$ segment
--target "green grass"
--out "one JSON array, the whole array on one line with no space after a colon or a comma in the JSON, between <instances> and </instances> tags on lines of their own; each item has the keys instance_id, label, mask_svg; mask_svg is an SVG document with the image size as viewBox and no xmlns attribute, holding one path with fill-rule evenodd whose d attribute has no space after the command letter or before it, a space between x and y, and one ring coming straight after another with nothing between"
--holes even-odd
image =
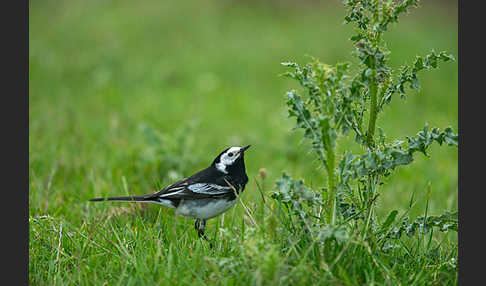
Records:
<instances>
[{"instance_id":1,"label":"green grass","mask_svg":"<svg viewBox=\"0 0 486 286\"><path fill-rule=\"evenodd\" d=\"M457 270L451 261L457 254L457 233L434 234L433 241L442 247L435 252L422 246L414 250L414 239L403 239L403 248L386 255L353 255L353 244L336 248L339 259L331 261L314 252L314 245L303 246L309 253L288 243L296 240L281 230L281 219L268 208L276 208L269 197L275 181L284 171L314 187L323 185L327 180L305 142L301 142L301 133L291 131L293 121L287 118L284 96L286 90L296 87L292 81L278 76L285 71L279 62L290 60L302 63L308 60L304 55L312 55L327 63L351 61L351 27L343 25L344 8L338 2L288 1L214 1L201 2L175 1L136 3L132 1L30 1L29 128L29 280L32 285L74 284L89 285L216 284L221 285L316 284L320 285L395 284L457 284ZM228 146L253 144L246 157L247 172L251 180L241 198L258 224L253 225L240 203L223 216L208 221L208 236L215 241L214 250L198 239L191 220L176 217L173 211L152 205L142 206L119 203L92 204L87 202L91 197L147 193L206 167L219 152ZM430 158L418 155L414 164L399 169L381 190L377 210L382 220L392 209L405 210L413 193L417 201L410 211L413 217L424 213L427 185L431 183L430 215L457 210L458 165L456 148L432 145ZM434 71L422 73L420 91L411 93L405 102L396 97L377 122L391 138L415 135L426 123L442 128L450 125L457 130L457 63L449 63ZM410 62L415 55L423 55L432 49L448 51L457 58L457 6L443 1L424 1L421 8L415 9L387 34L393 67ZM267 168L267 178L262 182L267 204L265 208L255 182L260 168ZM343 141L338 150L351 148Z\"/></svg>"}]
</instances>

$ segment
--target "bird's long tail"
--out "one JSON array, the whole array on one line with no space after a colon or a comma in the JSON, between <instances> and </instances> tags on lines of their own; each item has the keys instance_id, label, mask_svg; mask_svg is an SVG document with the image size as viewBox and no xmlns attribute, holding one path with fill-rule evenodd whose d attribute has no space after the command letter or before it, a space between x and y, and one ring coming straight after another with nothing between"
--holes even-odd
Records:
<instances>
[{"instance_id":1,"label":"bird's long tail","mask_svg":"<svg viewBox=\"0 0 486 286\"><path fill-rule=\"evenodd\" d=\"M153 202L154 200L155 199L148 197L150 196L126 196L122 197L117 197L99 198L95 198L88 200L93 202L102 201L112 201L131 202Z\"/></svg>"}]
</instances>

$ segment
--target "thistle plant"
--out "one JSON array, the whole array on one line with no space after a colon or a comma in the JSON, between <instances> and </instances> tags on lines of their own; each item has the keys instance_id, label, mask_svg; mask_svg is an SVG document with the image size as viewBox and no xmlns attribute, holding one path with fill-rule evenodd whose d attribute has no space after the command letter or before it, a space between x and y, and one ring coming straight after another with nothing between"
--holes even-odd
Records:
<instances>
[{"instance_id":1,"label":"thistle plant","mask_svg":"<svg viewBox=\"0 0 486 286\"><path fill-rule=\"evenodd\" d=\"M347 0L344 4L347 9L345 23L355 25L354 33L350 39L355 47L353 55L360 61L355 73L350 72L351 63L325 64L314 58L304 66L291 61L281 63L290 70L283 75L297 81L302 89L287 91L287 104L289 116L295 118L297 129L303 130L305 139L310 141L312 148L325 172L327 185L316 191L285 174L277 182L273 198L291 210L312 213L300 216L315 218L316 233L328 233L341 227L357 230L363 240L373 234L376 240L393 237L399 238L403 232L413 235L418 228L424 233L434 226L442 231L457 230L457 213L447 213L441 216L424 216L411 223L405 218L396 223L396 211L391 213L382 225L377 225L375 217L375 203L382 185L386 183L383 179L392 174L400 166L411 164L418 152L429 156L428 150L431 144L458 146L458 136L450 126L442 129L436 127L430 128L427 124L414 136L392 139L386 137L383 129L377 126L377 118L384 109L392 107L392 99L398 96L404 100L409 91L420 88L418 76L421 71L436 69L442 63L454 61L454 57L448 53L432 51L424 56L418 56L409 64L398 70L393 69L387 64L391 51L387 49L383 36L392 23L397 23L400 16L419 4L417 0L388 1L368 0ZM355 143L361 146L362 153L356 154L348 151L341 154L336 154L336 145L341 137L353 136ZM307 200L312 207L305 207L294 197L301 197Z\"/></svg>"}]
</instances>

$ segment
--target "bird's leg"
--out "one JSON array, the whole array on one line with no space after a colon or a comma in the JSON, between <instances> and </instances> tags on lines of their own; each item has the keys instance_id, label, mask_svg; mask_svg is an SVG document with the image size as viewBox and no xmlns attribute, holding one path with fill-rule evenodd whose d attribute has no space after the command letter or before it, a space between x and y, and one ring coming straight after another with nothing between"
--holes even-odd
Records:
<instances>
[{"instance_id":1,"label":"bird's leg","mask_svg":"<svg viewBox=\"0 0 486 286\"><path fill-rule=\"evenodd\" d=\"M201 237L207 241L209 242L210 248L212 248L212 244L206 236L205 233L206 220L204 219L196 219L195 223L195 227L198 232L198 235L201 239Z\"/></svg>"}]
</instances>

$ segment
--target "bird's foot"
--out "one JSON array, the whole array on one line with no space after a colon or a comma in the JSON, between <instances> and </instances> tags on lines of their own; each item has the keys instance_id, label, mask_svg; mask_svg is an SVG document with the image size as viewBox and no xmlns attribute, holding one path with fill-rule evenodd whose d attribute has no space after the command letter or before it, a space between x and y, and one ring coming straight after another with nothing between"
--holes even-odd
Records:
<instances>
[{"instance_id":1,"label":"bird's foot","mask_svg":"<svg viewBox=\"0 0 486 286\"><path fill-rule=\"evenodd\" d=\"M195 226L195 228L198 232L198 237L201 238L201 237L209 243L210 248L213 248L212 242L209 240L205 234L205 232L206 220L204 220L196 219Z\"/></svg>"}]
</instances>

